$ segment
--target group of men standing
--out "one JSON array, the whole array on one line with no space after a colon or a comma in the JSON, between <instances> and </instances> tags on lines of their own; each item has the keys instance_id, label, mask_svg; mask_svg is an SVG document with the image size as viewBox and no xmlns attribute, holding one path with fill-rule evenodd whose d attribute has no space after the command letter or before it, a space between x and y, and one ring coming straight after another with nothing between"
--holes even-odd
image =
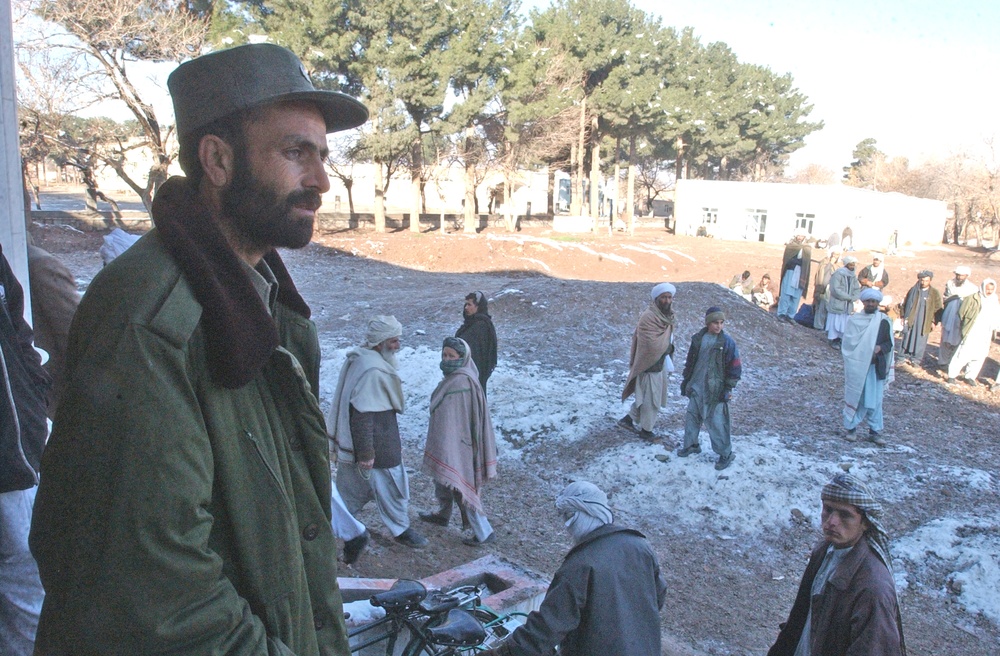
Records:
<instances>
[{"instance_id":1,"label":"group of men standing","mask_svg":"<svg viewBox=\"0 0 1000 656\"><path fill-rule=\"evenodd\" d=\"M742 374L742 366L736 342L723 329L725 316L721 308L712 306L705 312L705 326L693 336L687 353L680 393L689 399L686 415L683 445L676 451L679 458L701 453L699 434L703 425L708 429L713 450L719 456L715 468L720 471L728 468L736 458L731 445L731 427L728 402ZM667 403L669 374L675 370L672 360L674 319L672 307L676 286L665 282L654 286L651 292L652 303L641 315L631 341L628 377L621 397L623 402L634 396L629 412L617 422L624 428L637 431L644 440L655 440L652 430L661 408Z\"/></svg>"}]
</instances>

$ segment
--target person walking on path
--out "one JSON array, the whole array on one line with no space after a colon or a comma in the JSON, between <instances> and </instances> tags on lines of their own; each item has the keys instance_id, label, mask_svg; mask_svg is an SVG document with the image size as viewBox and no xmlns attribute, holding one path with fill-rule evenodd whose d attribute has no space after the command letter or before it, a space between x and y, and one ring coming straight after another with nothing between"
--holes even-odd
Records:
<instances>
[{"instance_id":1,"label":"person walking on path","mask_svg":"<svg viewBox=\"0 0 1000 656\"><path fill-rule=\"evenodd\" d=\"M449 337L444 340L440 364L444 377L431 395L429 424L422 468L435 480L435 496L440 508L435 512L418 514L421 520L445 527L450 520L455 501L461 506L463 523L468 523L473 535L462 540L468 546L479 546L494 542L494 531L488 520L480 494L487 481L496 476L497 464L496 441L485 396L479 384L476 366L472 359L469 345L459 338Z\"/></svg>"},{"instance_id":2,"label":"person walking on path","mask_svg":"<svg viewBox=\"0 0 1000 656\"><path fill-rule=\"evenodd\" d=\"M642 312L631 341L628 377L621 398L623 402L630 396L634 395L634 401L627 415L621 418L617 424L633 431L638 425L640 438L653 441L656 437L652 432L661 407L667 403L667 383L669 374L674 370L672 359L674 316L671 303L677 290L673 284L664 282L654 286L651 292L652 303Z\"/></svg>"},{"instance_id":3,"label":"person walking on path","mask_svg":"<svg viewBox=\"0 0 1000 656\"><path fill-rule=\"evenodd\" d=\"M678 457L687 457L701 452L699 434L703 423L708 430L712 447L719 458L715 466L716 470L723 470L729 467L736 457L731 445L731 427L729 405L732 393L743 373L739 352L735 342L723 329L725 316L721 309L713 306L708 309L705 316L705 327L693 336L687 355L681 387L681 394L689 399L685 422L684 445L678 452Z\"/></svg>"}]
</instances>

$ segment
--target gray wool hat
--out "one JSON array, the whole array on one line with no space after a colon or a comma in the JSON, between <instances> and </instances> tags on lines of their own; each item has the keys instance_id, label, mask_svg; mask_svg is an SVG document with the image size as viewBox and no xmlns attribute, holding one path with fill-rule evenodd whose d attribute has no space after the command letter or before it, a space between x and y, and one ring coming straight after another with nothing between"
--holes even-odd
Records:
<instances>
[{"instance_id":1,"label":"gray wool hat","mask_svg":"<svg viewBox=\"0 0 1000 656\"><path fill-rule=\"evenodd\" d=\"M298 57L288 49L273 44L261 43L240 46L210 53L181 64L168 78L168 88L173 101L178 137L182 139L217 120L241 111L283 101L305 101L314 103L323 115L328 133L357 127L368 120L368 111L361 102L343 93L315 89Z\"/></svg>"}]
</instances>

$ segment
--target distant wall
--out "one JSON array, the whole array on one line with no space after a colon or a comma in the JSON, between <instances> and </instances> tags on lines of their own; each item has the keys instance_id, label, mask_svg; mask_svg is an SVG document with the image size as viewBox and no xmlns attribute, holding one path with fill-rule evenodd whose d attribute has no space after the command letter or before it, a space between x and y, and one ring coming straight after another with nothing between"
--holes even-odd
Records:
<instances>
[{"instance_id":1,"label":"distant wall","mask_svg":"<svg viewBox=\"0 0 1000 656\"><path fill-rule=\"evenodd\" d=\"M947 205L942 201L916 198L897 193L884 193L838 185L809 185L692 180L680 180L677 184L677 196L675 210L678 234L696 235L701 232L720 239L763 241L769 243L785 243L799 223L806 223L807 233L818 239L825 239L834 233L841 235L845 228L851 228L855 248L884 249L894 232L898 232L897 245L940 243L947 218Z\"/></svg>"}]
</instances>

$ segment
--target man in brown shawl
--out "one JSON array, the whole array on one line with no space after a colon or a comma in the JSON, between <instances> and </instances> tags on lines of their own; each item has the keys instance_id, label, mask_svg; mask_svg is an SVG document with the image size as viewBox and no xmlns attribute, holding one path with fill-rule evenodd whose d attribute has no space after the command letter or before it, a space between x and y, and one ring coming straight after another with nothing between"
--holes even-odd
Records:
<instances>
[{"instance_id":1,"label":"man in brown shawl","mask_svg":"<svg viewBox=\"0 0 1000 656\"><path fill-rule=\"evenodd\" d=\"M672 284L664 282L657 285L651 290L652 303L642 314L633 335L631 344L628 379L621 397L623 402L634 393L635 398L630 410L618 423L622 427L634 430L638 423L640 437L647 440L655 439L652 429L656 421L660 407L666 404L667 396L667 378L674 368L670 355L673 351L672 337L674 318L671 306L676 289Z\"/></svg>"},{"instance_id":2,"label":"man in brown shawl","mask_svg":"<svg viewBox=\"0 0 1000 656\"><path fill-rule=\"evenodd\" d=\"M471 529L473 535L463 538L463 543L470 546L479 546L495 541L495 535L484 510L480 493L487 480L496 477L497 453L495 437L486 401L469 345L460 338L448 337L443 342L441 367L444 377L431 395L429 425L424 457L423 468L435 480L435 496L439 504L438 512L418 514L421 520L445 527L450 520L455 500L459 502L464 524Z\"/></svg>"}]
</instances>

